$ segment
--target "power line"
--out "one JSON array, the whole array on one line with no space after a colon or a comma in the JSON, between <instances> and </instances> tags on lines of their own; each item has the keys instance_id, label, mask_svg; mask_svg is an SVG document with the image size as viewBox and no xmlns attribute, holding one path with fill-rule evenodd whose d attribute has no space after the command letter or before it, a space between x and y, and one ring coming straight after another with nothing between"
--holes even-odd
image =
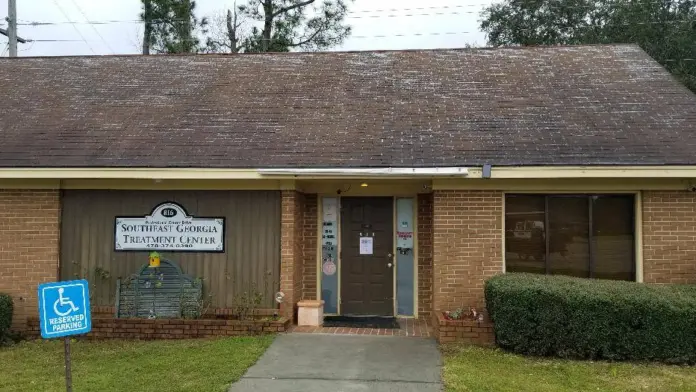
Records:
<instances>
[{"instance_id":1,"label":"power line","mask_svg":"<svg viewBox=\"0 0 696 392\"><path fill-rule=\"evenodd\" d=\"M600 26L623 26L646 25L661 25L684 24L690 24L696 22L696 18L694 19L671 20L663 21L631 22L613 23L607 23ZM76 24L88 24L84 22L33 22L31 23L23 23L19 25L35 26L72 24L73 26ZM129 21L103 21L99 22L89 22L95 24L120 23L129 23ZM576 28L573 26L566 26L557 28L562 31ZM524 28L522 29L517 29L517 31L537 31L537 28ZM403 16L417 16L414 14L409 14L405 15L394 15L394 17ZM579 26L579 28L594 27L593 26L586 26ZM473 32L464 32L467 33L475 33ZM387 16L392 18L392 15ZM357 36L350 36L354 38Z\"/></svg>"},{"instance_id":2,"label":"power line","mask_svg":"<svg viewBox=\"0 0 696 392\"><path fill-rule=\"evenodd\" d=\"M33 47L35 43L36 42L30 41L29 40L30 44L29 47L25 49L20 49L20 52L23 52L30 51Z\"/></svg>"},{"instance_id":3,"label":"power line","mask_svg":"<svg viewBox=\"0 0 696 392\"><path fill-rule=\"evenodd\" d=\"M33 39L31 40L27 40L27 42L36 42L40 43L53 42L86 42L83 40L63 39Z\"/></svg>"},{"instance_id":4,"label":"power line","mask_svg":"<svg viewBox=\"0 0 696 392\"><path fill-rule=\"evenodd\" d=\"M379 15L357 16L346 16L346 19L367 19L390 18L403 17L426 16L442 16L457 15L472 14L480 12L478 11L452 11L450 12L443 12L421 13L395 14Z\"/></svg>"},{"instance_id":5,"label":"power line","mask_svg":"<svg viewBox=\"0 0 696 392\"><path fill-rule=\"evenodd\" d=\"M477 31L451 31L449 32L429 32L393 34L375 35L359 35L351 36L350 38L364 39L385 38L405 38L412 37L435 36L460 35L480 33ZM696 61L696 58L683 58L681 59L665 59L660 61L669 62L687 62ZM30 42L82 42L79 40L33 40ZM554 46L552 45L544 45L547 46ZM460 49L458 48L450 48L453 49Z\"/></svg>"},{"instance_id":6,"label":"power line","mask_svg":"<svg viewBox=\"0 0 696 392\"><path fill-rule=\"evenodd\" d=\"M439 16L460 15L477 13L480 11L451 11L449 12L414 13L402 14L374 15L350 16L346 16L346 19L367 19L390 18L406 17L427 16ZM130 24L135 23L139 24L144 22L141 20L112 20L90 21L82 22L78 21L70 22L46 21L31 21L23 20L23 23L18 23L18 25L33 26L72 24L88 24L95 25L118 24ZM166 23L189 22L189 19L168 19L164 20L153 20L150 22L156 24L161 23Z\"/></svg>"},{"instance_id":7,"label":"power line","mask_svg":"<svg viewBox=\"0 0 696 392\"><path fill-rule=\"evenodd\" d=\"M373 38L382 38L399 37L422 36L431 36L452 35L469 34L480 33L477 31L474 32L470 31L463 31L459 32L434 32L412 33L402 33L379 35L369 35L371 36L363 35L352 35L348 38L366 39Z\"/></svg>"},{"instance_id":8,"label":"power line","mask_svg":"<svg viewBox=\"0 0 696 392\"><path fill-rule=\"evenodd\" d=\"M392 38L390 37L398 38L432 36L457 35L479 33L476 31L453 31L451 32L434 32L412 33L395 34L375 35L369 35L351 36L351 38L363 39L380 38ZM29 42L35 42L39 43L48 42L84 42L80 40L72 40L50 39L43 40L39 39L37 40L29 40ZM696 62L696 58L683 58L681 59L664 59L663 62L689 62L693 61ZM459 48L452 48L453 50ZM471 49L477 49L476 47Z\"/></svg>"},{"instance_id":9,"label":"power line","mask_svg":"<svg viewBox=\"0 0 696 392\"><path fill-rule=\"evenodd\" d=\"M348 14L361 13L394 12L407 11L421 11L437 9L462 9L474 7L483 8L487 8L498 4L488 3L478 3L474 4L451 5L437 6L416 7L408 8L394 8L359 10L349 11ZM541 8L561 8L565 9L572 8L570 9L585 8L596 8L596 5L589 4L587 5L574 5L548 4L542 4ZM644 1L640 1L639 4L643 5L656 4L664 5L664 1L660 0L648 0ZM615 0L614 3L622 3L618 0Z\"/></svg>"},{"instance_id":10,"label":"power line","mask_svg":"<svg viewBox=\"0 0 696 392\"><path fill-rule=\"evenodd\" d=\"M65 22L55 21L35 21L23 20L23 23L18 23L18 25L31 26L58 25L64 25L71 24L75 25L82 24L101 25L112 24L135 23L144 23L140 20L113 20L91 21L82 22L78 21L69 21ZM161 23L167 23L191 21L186 19L172 19L162 20L156 19L149 22L156 24Z\"/></svg>"},{"instance_id":11,"label":"power line","mask_svg":"<svg viewBox=\"0 0 696 392\"><path fill-rule=\"evenodd\" d=\"M479 4L450 5L442 6L416 7L408 8L394 8L359 10L351 11L347 13L351 14L368 13L394 12L409 11L423 11L437 9L462 9L466 8L477 7L481 8L485 6L490 6L493 4L487 3L481 3Z\"/></svg>"},{"instance_id":12,"label":"power line","mask_svg":"<svg viewBox=\"0 0 696 392\"><path fill-rule=\"evenodd\" d=\"M118 20L90 21L81 9L79 10L85 18L86 22L77 22L71 21L61 9L68 22L38 22L20 23L23 25L35 26L48 25L59 25L70 24L80 33L75 24L90 24L102 41L106 44L104 38L99 34L94 25L100 24L121 23L142 23L142 20ZM443 36L450 35L473 34L481 33L478 31L454 31L450 32L428 32L395 34L365 35L353 35L348 38L364 39L377 38L400 37ZM465 13L473 13L474 11L455 11L451 12L442 12L420 13L378 15L350 16L351 19L370 19L421 16L429 16L458 15ZM475 6L490 6L490 4L468 4L466 5L438 6L395 9L387 9L365 10L355 11L350 13L370 13L442 9L458 9L469 8ZM692 19L686 19L682 20L658 21L609 23L602 26L664 25L671 24L682 24L693 23ZM188 19L161 20L152 20L153 23L165 23L183 21L189 22ZM575 28L571 26L559 27L560 32ZM534 27L520 30L523 31L538 31ZM661 4L661 1L647 1L642 4L650 3ZM84 42L89 46L84 36L80 34ZM592 6L577 6L576 8L594 7ZM593 26L581 26L578 28L590 28ZM544 7L553 7L556 5L547 5ZM692 61L692 59L686 59L680 61ZM76 0L71 0L74 4ZM574 8L573 6L565 8ZM48 39L43 42L49 42ZM52 42L59 42L55 40Z\"/></svg>"},{"instance_id":13,"label":"power line","mask_svg":"<svg viewBox=\"0 0 696 392\"><path fill-rule=\"evenodd\" d=\"M72 22L68 16L61 7L56 0L53 0L54 3L63 15L72 25L75 30L82 39L84 43L85 43L93 54L96 55L96 53L93 48L89 44L86 39L79 30L76 25L72 23Z\"/></svg>"},{"instance_id":14,"label":"power line","mask_svg":"<svg viewBox=\"0 0 696 392\"><path fill-rule=\"evenodd\" d=\"M64 25L70 24L73 25L83 24L98 25L112 24L135 23L142 23L142 21L134 20L104 20L106 21L72 22L41 22L37 21L31 22L17 23L20 25L34 27L41 26ZM465 14L469 12L461 12L459 13L439 13L417 14L388 15L357 17L348 17L351 19L367 19L390 18L404 17L423 16L436 16L459 15ZM656 21L648 22L626 22L617 24L613 23L608 25L633 25L656 24L689 23L693 23L695 21L691 19L685 19L681 20ZM163 23L188 22L188 20L173 19L171 20L153 20L152 23ZM530 29L521 29L524 30L532 30Z\"/></svg>"},{"instance_id":15,"label":"power line","mask_svg":"<svg viewBox=\"0 0 696 392\"><path fill-rule=\"evenodd\" d=\"M115 54L115 52L104 38L99 32L96 28L94 24L90 24L90 25L94 32L98 35L101 40L112 53ZM71 0L72 2L78 10L83 16L88 23L89 19L85 13L75 0Z\"/></svg>"},{"instance_id":16,"label":"power line","mask_svg":"<svg viewBox=\"0 0 696 392\"><path fill-rule=\"evenodd\" d=\"M346 19L372 19L423 16L438 16L455 15L472 14L480 12L480 10L473 11L427 12L400 14L376 15L364 15L352 16L352 14L357 14L414 11L428 11L441 9L446 10L459 10L473 7L486 8L496 4L486 3L479 3L477 4L454 5L444 6L414 7L410 8L391 8L368 10L363 10L351 11L347 13ZM106 24L129 23L143 23L143 20L110 20L79 22L35 21L21 20L24 22L19 25L37 26L46 25L73 24ZM572 5L565 6L558 4L544 4L541 8L586 9L596 8L595 5ZM190 22L190 19L155 19L150 21L152 23L163 23ZM651 0L640 2L641 5L650 4L663 4L663 1L654 1Z\"/></svg>"}]
</instances>

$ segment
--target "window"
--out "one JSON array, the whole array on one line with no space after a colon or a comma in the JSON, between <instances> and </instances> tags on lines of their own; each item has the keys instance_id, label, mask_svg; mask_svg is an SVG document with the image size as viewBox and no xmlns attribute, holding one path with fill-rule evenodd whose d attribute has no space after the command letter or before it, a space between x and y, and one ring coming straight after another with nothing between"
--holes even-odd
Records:
<instances>
[{"instance_id":1,"label":"window","mask_svg":"<svg viewBox=\"0 0 696 392\"><path fill-rule=\"evenodd\" d=\"M634 197L630 195L506 195L505 228L506 270L510 272L524 272L622 280L635 280L634 233Z\"/></svg>"}]
</instances>

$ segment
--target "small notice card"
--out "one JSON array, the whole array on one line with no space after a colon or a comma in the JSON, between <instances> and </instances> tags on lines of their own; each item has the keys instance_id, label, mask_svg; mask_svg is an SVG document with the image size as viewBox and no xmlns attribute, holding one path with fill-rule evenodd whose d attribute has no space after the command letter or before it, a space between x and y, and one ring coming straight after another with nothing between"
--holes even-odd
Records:
<instances>
[{"instance_id":1,"label":"small notice card","mask_svg":"<svg viewBox=\"0 0 696 392\"><path fill-rule=\"evenodd\" d=\"M363 255L372 255L373 253L373 240L375 240L371 237L360 237L360 254Z\"/></svg>"},{"instance_id":2,"label":"small notice card","mask_svg":"<svg viewBox=\"0 0 696 392\"><path fill-rule=\"evenodd\" d=\"M331 198L325 198L323 208L324 206L324 221L337 221L337 199Z\"/></svg>"}]
</instances>

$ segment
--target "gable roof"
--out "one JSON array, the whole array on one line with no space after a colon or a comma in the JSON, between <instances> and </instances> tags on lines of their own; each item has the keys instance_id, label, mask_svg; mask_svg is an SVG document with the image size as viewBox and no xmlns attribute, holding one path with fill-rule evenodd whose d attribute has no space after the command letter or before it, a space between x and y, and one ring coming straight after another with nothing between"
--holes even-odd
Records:
<instances>
[{"instance_id":1,"label":"gable roof","mask_svg":"<svg viewBox=\"0 0 696 392\"><path fill-rule=\"evenodd\" d=\"M696 97L639 48L631 45L600 46L540 47L525 48L226 55L67 57L9 59L0 61L0 90L5 95L0 112L0 167L179 167L222 168L319 167L409 167L497 165L696 165Z\"/></svg>"}]
</instances>

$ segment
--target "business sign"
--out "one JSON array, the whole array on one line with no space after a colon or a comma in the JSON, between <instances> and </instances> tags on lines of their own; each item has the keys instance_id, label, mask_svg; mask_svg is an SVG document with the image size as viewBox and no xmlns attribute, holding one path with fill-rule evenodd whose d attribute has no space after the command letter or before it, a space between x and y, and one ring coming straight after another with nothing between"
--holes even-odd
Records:
<instances>
[{"instance_id":1,"label":"business sign","mask_svg":"<svg viewBox=\"0 0 696 392\"><path fill-rule=\"evenodd\" d=\"M206 218L189 216L183 207L176 203L166 202L155 207L150 215L142 217L115 217L115 251L150 251L157 250L173 252L178 251L205 252L224 252L224 238L225 218Z\"/></svg>"},{"instance_id":2,"label":"business sign","mask_svg":"<svg viewBox=\"0 0 696 392\"><path fill-rule=\"evenodd\" d=\"M88 333L91 329L91 319L88 282L84 280L76 280L77 281L53 282L39 285L38 289L40 324L42 338L55 338Z\"/></svg>"}]
</instances>

